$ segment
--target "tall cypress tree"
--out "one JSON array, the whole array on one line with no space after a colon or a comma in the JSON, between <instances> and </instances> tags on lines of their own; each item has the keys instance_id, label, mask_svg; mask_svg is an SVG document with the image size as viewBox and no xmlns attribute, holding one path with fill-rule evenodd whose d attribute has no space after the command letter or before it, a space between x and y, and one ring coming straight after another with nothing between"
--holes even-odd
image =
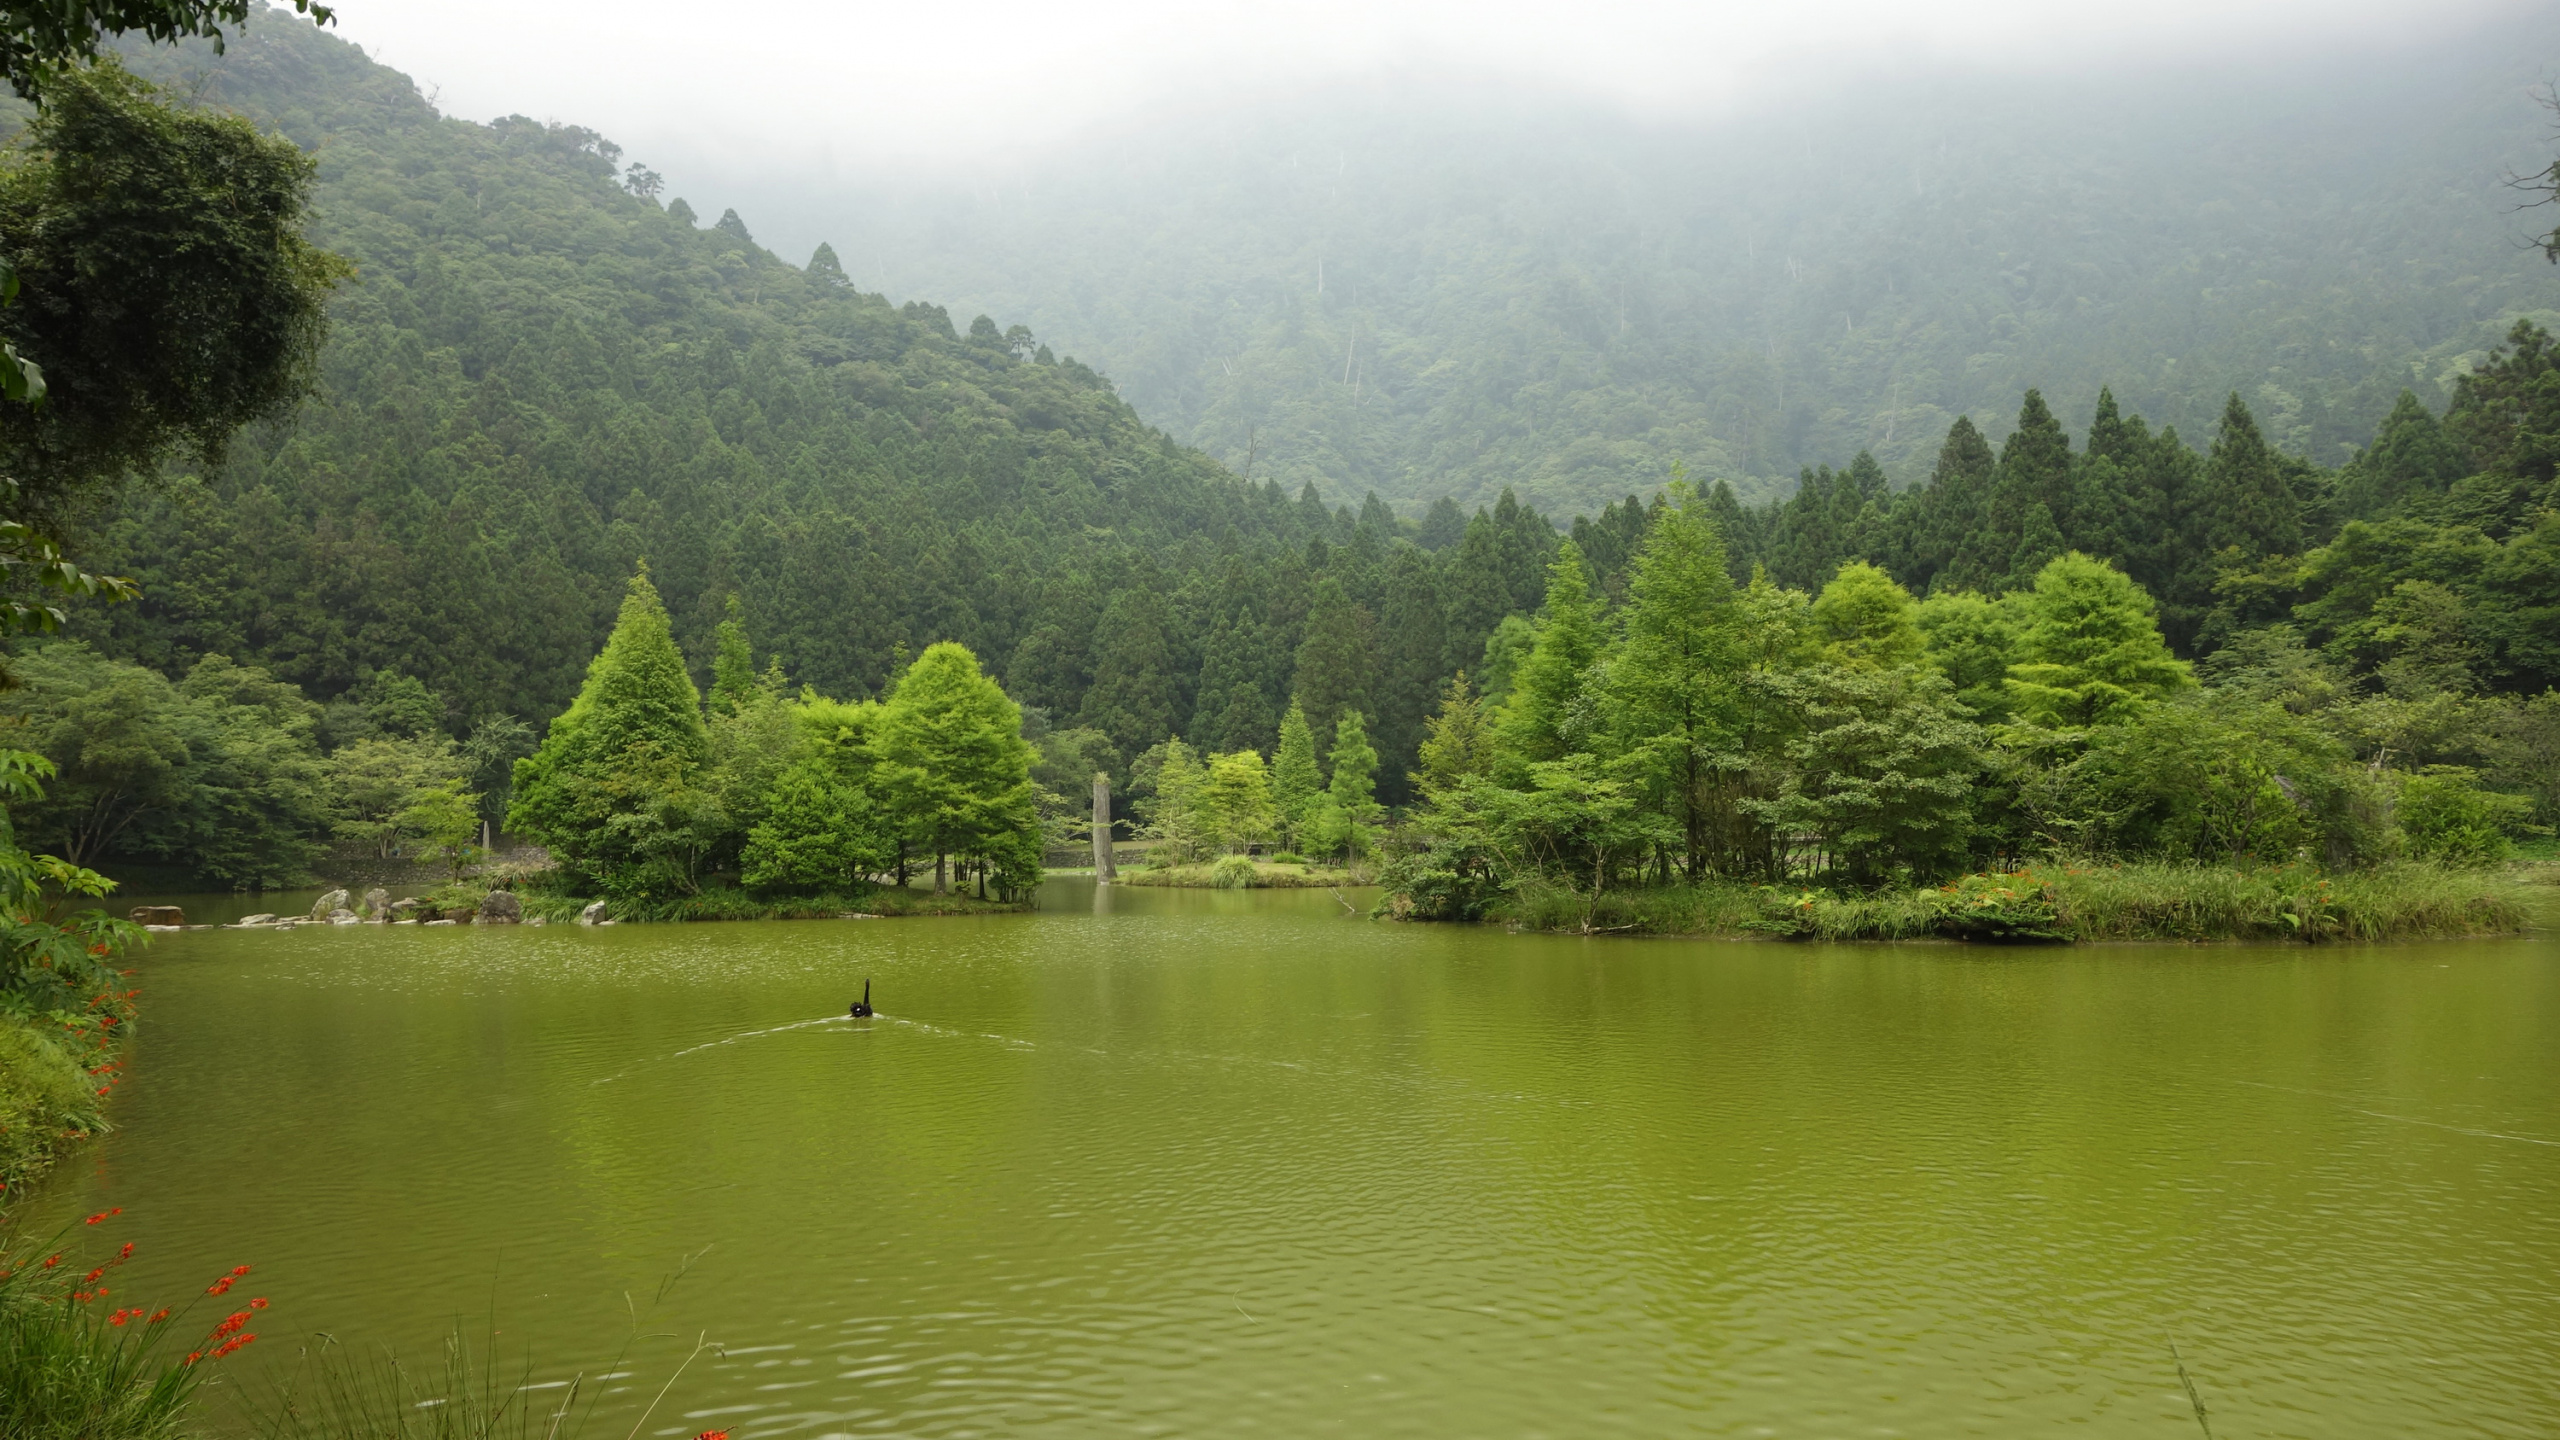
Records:
<instances>
[{"instance_id":1,"label":"tall cypress tree","mask_svg":"<svg viewBox=\"0 0 2560 1440\"><path fill-rule=\"evenodd\" d=\"M1926 490L1918 497L1920 508L1912 512L1916 520L1906 582L1914 591L1968 588L1963 578L1946 574L1968 538L1979 525L1998 460L1968 416L1958 416L1943 443Z\"/></svg>"},{"instance_id":2,"label":"tall cypress tree","mask_svg":"<svg viewBox=\"0 0 2560 1440\"><path fill-rule=\"evenodd\" d=\"M746 633L743 604L733 592L726 600L726 617L717 628L712 687L709 699L710 708L717 714L733 714L754 695L757 683L751 647Z\"/></svg>"},{"instance_id":3,"label":"tall cypress tree","mask_svg":"<svg viewBox=\"0 0 2560 1440\"><path fill-rule=\"evenodd\" d=\"M2418 498L2442 493L2471 472L2471 461L2460 444L2412 392L2403 389L2372 443L2357 455L2340 475L2337 505L2340 520L2372 518L2394 513Z\"/></svg>"},{"instance_id":4,"label":"tall cypress tree","mask_svg":"<svg viewBox=\"0 0 2560 1440\"><path fill-rule=\"evenodd\" d=\"M2298 553L2303 539L2298 504L2279 457L2267 443L2237 390L2231 392L2205 467L2202 523L2206 550L2212 555L2235 546L2247 557Z\"/></svg>"},{"instance_id":5,"label":"tall cypress tree","mask_svg":"<svg viewBox=\"0 0 2560 1440\"><path fill-rule=\"evenodd\" d=\"M535 755L517 762L507 828L545 844L573 871L594 877L636 861L619 822L649 805L649 784L633 780L634 768L648 771L652 783L680 783L701 766L709 745L698 693L672 637L668 614L644 566L628 583L615 628L589 667L577 698L551 725Z\"/></svg>"},{"instance_id":6,"label":"tall cypress tree","mask_svg":"<svg viewBox=\"0 0 2560 1440\"><path fill-rule=\"evenodd\" d=\"M1285 843L1294 846L1309 809L1324 787L1316 756L1312 729L1301 706L1291 703L1281 722L1271 777L1274 806L1285 834Z\"/></svg>"},{"instance_id":7,"label":"tall cypress tree","mask_svg":"<svg viewBox=\"0 0 2560 1440\"><path fill-rule=\"evenodd\" d=\"M1297 651L1293 688L1296 701L1305 708L1309 722L1320 731L1330 728L1345 709L1367 709L1376 665L1373 619L1368 611L1351 600L1335 578L1328 575L1317 582L1304 636Z\"/></svg>"},{"instance_id":8,"label":"tall cypress tree","mask_svg":"<svg viewBox=\"0 0 2560 1440\"><path fill-rule=\"evenodd\" d=\"M1514 676L1512 690L1496 721L1504 772L1513 783L1525 783L1527 765L1557 759L1573 744L1568 727L1586 675L1598 656L1601 642L1598 611L1591 599L1583 557L1578 545L1564 540L1551 566L1534 646Z\"/></svg>"},{"instance_id":9,"label":"tall cypress tree","mask_svg":"<svg viewBox=\"0 0 2560 1440\"><path fill-rule=\"evenodd\" d=\"M1080 712L1081 723L1104 731L1125 754L1138 754L1174 732L1177 695L1175 651L1164 601L1149 587L1126 589L1113 597L1096 629L1094 673Z\"/></svg>"}]
</instances>

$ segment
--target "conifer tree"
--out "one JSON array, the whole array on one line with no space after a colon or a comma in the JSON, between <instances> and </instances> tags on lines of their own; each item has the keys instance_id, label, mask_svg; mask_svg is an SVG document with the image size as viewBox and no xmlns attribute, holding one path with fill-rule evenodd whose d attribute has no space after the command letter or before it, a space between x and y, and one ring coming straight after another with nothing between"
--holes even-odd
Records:
<instances>
[{"instance_id":1,"label":"conifer tree","mask_svg":"<svg viewBox=\"0 0 2560 1440\"><path fill-rule=\"evenodd\" d=\"M1193 800L1207 834L1230 853L1243 853L1268 838L1275 824L1275 806L1269 775L1260 754L1250 749L1211 756Z\"/></svg>"},{"instance_id":2,"label":"conifer tree","mask_svg":"<svg viewBox=\"0 0 2560 1440\"><path fill-rule=\"evenodd\" d=\"M1947 572L1981 523L1998 460L1968 416L1958 416L1943 443L1925 493L1925 507L1911 512L1924 523L1910 541L1910 583L1914 588L1941 589L1978 588L1974 578Z\"/></svg>"},{"instance_id":3,"label":"conifer tree","mask_svg":"<svg viewBox=\"0 0 2560 1440\"><path fill-rule=\"evenodd\" d=\"M709 745L699 695L672 638L669 618L644 566L628 583L615 628L593 661L577 698L551 725L536 754L517 763L507 829L542 842L572 871L600 879L646 861L638 820L669 784L682 784L701 766Z\"/></svg>"},{"instance_id":4,"label":"conifer tree","mask_svg":"<svg viewBox=\"0 0 2560 1440\"><path fill-rule=\"evenodd\" d=\"M950 857L991 861L1012 890L1036 882L1040 847L1030 776L1032 749L1021 737L1021 710L981 673L975 654L955 642L938 642L918 656L885 703L881 723L882 780L898 819L924 852L935 855L935 892L946 892Z\"/></svg>"},{"instance_id":5,"label":"conifer tree","mask_svg":"<svg viewBox=\"0 0 2560 1440\"><path fill-rule=\"evenodd\" d=\"M2462 447L2416 396L2404 388L2373 440L2340 474L2336 509L2341 520L2381 517L2401 509L2414 499L2444 492L2470 472L2471 464Z\"/></svg>"},{"instance_id":6,"label":"conifer tree","mask_svg":"<svg viewBox=\"0 0 2560 1440\"><path fill-rule=\"evenodd\" d=\"M1489 774L1496 750L1491 723L1480 700L1473 694L1464 670L1447 682L1438 711L1430 719L1418 752L1419 769L1412 777L1413 785L1430 799L1452 791L1467 778Z\"/></svg>"},{"instance_id":7,"label":"conifer tree","mask_svg":"<svg viewBox=\"0 0 2560 1440\"><path fill-rule=\"evenodd\" d=\"M1623 745L1655 774L1668 797L1670 814L1680 826L1688 874L1699 877L1707 854L1709 790L1734 719L1733 675L1738 661L1733 585L1720 538L1704 506L1685 485L1675 485L1671 506L1656 519L1635 567L1621 648L1610 673Z\"/></svg>"},{"instance_id":8,"label":"conifer tree","mask_svg":"<svg viewBox=\"0 0 2560 1440\"><path fill-rule=\"evenodd\" d=\"M1293 686L1295 701L1304 707L1310 724L1320 731L1331 726L1346 709L1367 708L1376 662L1372 619L1368 611L1351 600L1338 580L1328 574L1316 583L1304 635L1297 651Z\"/></svg>"},{"instance_id":9,"label":"conifer tree","mask_svg":"<svg viewBox=\"0 0 2560 1440\"><path fill-rule=\"evenodd\" d=\"M1140 586L1114 594L1097 627L1094 645L1094 671L1082 704L1080 723L1104 731L1123 752L1135 755L1171 734L1175 725L1175 656L1165 604L1150 588Z\"/></svg>"},{"instance_id":10,"label":"conifer tree","mask_svg":"<svg viewBox=\"0 0 2560 1440\"><path fill-rule=\"evenodd\" d=\"M830 290L851 289L851 283L830 244L822 241L815 249L806 268L806 274L813 283Z\"/></svg>"},{"instance_id":11,"label":"conifer tree","mask_svg":"<svg viewBox=\"0 0 2560 1440\"><path fill-rule=\"evenodd\" d=\"M1811 615L1824 645L1824 658L1853 669L1895 668L1912 663L1921 657L1925 642L1915 620L1913 598L1882 569L1862 561L1843 565L1813 602Z\"/></svg>"},{"instance_id":12,"label":"conifer tree","mask_svg":"<svg viewBox=\"0 0 2560 1440\"><path fill-rule=\"evenodd\" d=\"M2203 530L2208 557L2235 546L2247 557L2298 553L2303 539L2297 502L2277 454L2267 445L2248 408L2235 390L2230 396L2205 467Z\"/></svg>"},{"instance_id":13,"label":"conifer tree","mask_svg":"<svg viewBox=\"0 0 2560 1440\"><path fill-rule=\"evenodd\" d=\"M2022 605L2023 626L2007 684L2018 716L2027 724L2046 730L2077 731L2123 720L2144 704L2194 684L2187 664L2173 657L2158 630L2151 598L2123 572L2076 552L2057 558L2040 573Z\"/></svg>"},{"instance_id":14,"label":"conifer tree","mask_svg":"<svg viewBox=\"0 0 2560 1440\"><path fill-rule=\"evenodd\" d=\"M1281 721L1278 744L1270 774L1275 811L1287 845L1297 845L1300 828L1305 824L1310 807L1324 788L1316 756L1312 730L1302 707L1293 702Z\"/></svg>"},{"instance_id":15,"label":"conifer tree","mask_svg":"<svg viewBox=\"0 0 2560 1440\"><path fill-rule=\"evenodd\" d=\"M1329 754L1331 774L1326 793L1310 826L1319 847L1339 850L1353 860L1368 851L1372 828L1384 813L1374 798L1374 774L1378 756L1367 740L1364 719L1358 710L1345 710L1336 724L1334 744Z\"/></svg>"},{"instance_id":16,"label":"conifer tree","mask_svg":"<svg viewBox=\"0 0 2560 1440\"><path fill-rule=\"evenodd\" d=\"M733 714L753 696L757 686L752 654L744 622L743 606L738 596L733 593L726 600L726 617L716 629L716 647L713 670L714 679L707 703L715 716Z\"/></svg>"},{"instance_id":17,"label":"conifer tree","mask_svg":"<svg viewBox=\"0 0 2560 1440\"><path fill-rule=\"evenodd\" d=\"M1559 758L1573 743L1568 732L1586 673L1598 657L1601 641L1598 612L1591 600L1582 552L1571 540L1562 542L1549 568L1545 602L1532 649L1519 666L1497 724L1505 771L1517 771L1516 781L1525 781L1525 766Z\"/></svg>"}]
</instances>

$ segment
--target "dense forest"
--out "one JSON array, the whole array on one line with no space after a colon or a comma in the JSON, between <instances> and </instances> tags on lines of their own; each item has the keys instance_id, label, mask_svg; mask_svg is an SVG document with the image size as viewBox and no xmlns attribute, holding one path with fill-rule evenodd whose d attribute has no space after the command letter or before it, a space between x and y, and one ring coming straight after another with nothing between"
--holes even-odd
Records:
<instances>
[{"instance_id":1,"label":"dense forest","mask_svg":"<svg viewBox=\"0 0 2560 1440\"><path fill-rule=\"evenodd\" d=\"M2087 73L1969 72L1959 59L1921 75L1834 74L1793 89L1787 104L1702 122L1638 121L1563 95L1410 76L1252 101L1194 102L955 172L866 180L768 162L764 181L703 167L705 186L799 248L829 237L861 282L1023 321L1108 374L1143 416L1236 469L1353 504L1370 489L1407 515L1447 492L1471 510L1505 489L1559 517L1659 484L1671 462L1730 480L1746 502L1782 493L1799 468L1871 451L1897 488L1924 479L1948 425L1969 413L1994 439L2027 387L2080 405L2107 384L2126 407L2198 437L2239 389L2277 448L2334 467L2368 439L2405 387L2440 412L2456 374L2524 316L2553 324L2560 292L2503 177L2542 166L2549 118L2533 99L2559 34L2549 14L2509 14L2369 53L2330 53L2308 36L2282 61L2198 53L2093 66Z\"/></svg>"},{"instance_id":2,"label":"dense forest","mask_svg":"<svg viewBox=\"0 0 2560 1440\"><path fill-rule=\"evenodd\" d=\"M516 763L570 703L643 569L694 684L712 687L723 652L784 695L894 704L897 681L938 643L961 646L1019 709L1054 842L1095 769L1153 803L1165 772L1251 752L1277 760L1293 711L1317 752L1372 753L1374 769L1317 829L1354 849L1368 808L1425 800L1426 744L1454 686L1499 711L1552 628L1560 525L1506 491L1471 514L1444 495L1416 518L1242 477L1146 426L1101 377L1020 328L863 293L827 246L796 267L758 247L734 212L709 225L593 132L513 118L485 126L438 117L404 78L310 27L262 18L218 58L201 49L139 54L134 65L274 126L319 157L311 239L348 259L313 400L83 519L74 536L89 562L139 581L139 602L87 611L72 640L25 659L17 699L63 772L44 822L68 854L170 860L236 883L276 883L331 846L456 834L447 796L500 821ZM2028 599L2067 553L2124 578L2171 659L2217 684L2279 684L2347 756L2395 767L2452 767L2554 819L2544 693L2560 676L2550 458L2553 358L2544 332L2524 323L2455 379L2443 406L2404 391L2340 467L2289 450L2248 388L2224 391L2192 439L2099 392L2078 439L2034 389L2012 423L1940 425L1923 481L1898 491L1872 451L1803 472L1788 499L1747 503L1748 474L1699 455L1685 506L1651 484L1569 525L1594 637L1632 620L1641 555L1673 509L1707 523L1735 593L1817 598L1854 573L1906 594L1964 724L2005 725ZM736 822L716 863L741 868L749 824Z\"/></svg>"}]
</instances>

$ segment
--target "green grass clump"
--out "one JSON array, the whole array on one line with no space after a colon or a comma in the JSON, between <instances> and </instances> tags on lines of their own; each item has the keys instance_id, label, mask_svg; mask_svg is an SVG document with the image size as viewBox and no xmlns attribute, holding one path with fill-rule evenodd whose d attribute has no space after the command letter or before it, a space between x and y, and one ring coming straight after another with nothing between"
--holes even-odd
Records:
<instances>
[{"instance_id":1,"label":"green grass clump","mask_svg":"<svg viewBox=\"0 0 2560 1440\"><path fill-rule=\"evenodd\" d=\"M63 1046L28 1020L0 1012L0 1196L4 1196L48 1166L64 1144L101 1129L99 1085Z\"/></svg>"},{"instance_id":2,"label":"green grass clump","mask_svg":"<svg viewBox=\"0 0 2560 1440\"><path fill-rule=\"evenodd\" d=\"M1119 883L1144 886L1239 889L1246 888L1319 888L1355 883L1352 873L1344 869L1263 861L1240 855L1229 855L1207 863L1150 867L1123 872Z\"/></svg>"},{"instance_id":3,"label":"green grass clump","mask_svg":"<svg viewBox=\"0 0 2560 1440\"><path fill-rule=\"evenodd\" d=\"M2525 870L2452 868L2409 862L2332 875L2301 865L2242 868L2156 863L2064 864L1967 876L1943 886L1846 892L1723 881L1607 892L1594 898L1559 886L1527 886L1504 902L1492 917L1526 929L1560 932L1738 936L1759 934L1832 941L1935 938L2014 943L2110 940L2379 940L2514 934L2529 929L2543 898Z\"/></svg>"}]
</instances>

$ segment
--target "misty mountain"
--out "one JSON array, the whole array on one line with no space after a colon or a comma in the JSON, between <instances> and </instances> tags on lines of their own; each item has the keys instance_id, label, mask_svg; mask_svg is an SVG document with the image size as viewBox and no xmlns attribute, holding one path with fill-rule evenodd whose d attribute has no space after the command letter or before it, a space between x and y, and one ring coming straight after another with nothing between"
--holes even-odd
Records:
<instances>
[{"instance_id":1,"label":"misty mountain","mask_svg":"<svg viewBox=\"0 0 2560 1440\"><path fill-rule=\"evenodd\" d=\"M967 180L761 182L721 193L766 232L831 239L859 283L1021 323L1107 374L1143 416L1243 471L1353 502L1371 488L1410 514L1445 492L1472 508L1507 486L1559 517L1657 483L1675 461L1753 497L1784 491L1799 468L1874 452L1896 484L1924 475L1952 419L1968 413L1997 441L2024 387L2082 398L2109 384L2127 408L2200 436L2237 388L2283 449L2334 466L2369 436L2404 386L2440 408L2451 378L2519 318L2560 308L2560 276L2524 243L2536 225L2504 178L2547 164L2550 117L2532 97L2560 29L2548 16L2390 56L2303 53L2278 64L2199 57L2185 69L2033 78L1956 74L1890 84L1841 83L1778 111L1688 126L1646 125L1553 97L1419 79L1341 87L1219 112L1168 111L1051 149L1027 141L1020 162Z\"/></svg>"}]
</instances>

